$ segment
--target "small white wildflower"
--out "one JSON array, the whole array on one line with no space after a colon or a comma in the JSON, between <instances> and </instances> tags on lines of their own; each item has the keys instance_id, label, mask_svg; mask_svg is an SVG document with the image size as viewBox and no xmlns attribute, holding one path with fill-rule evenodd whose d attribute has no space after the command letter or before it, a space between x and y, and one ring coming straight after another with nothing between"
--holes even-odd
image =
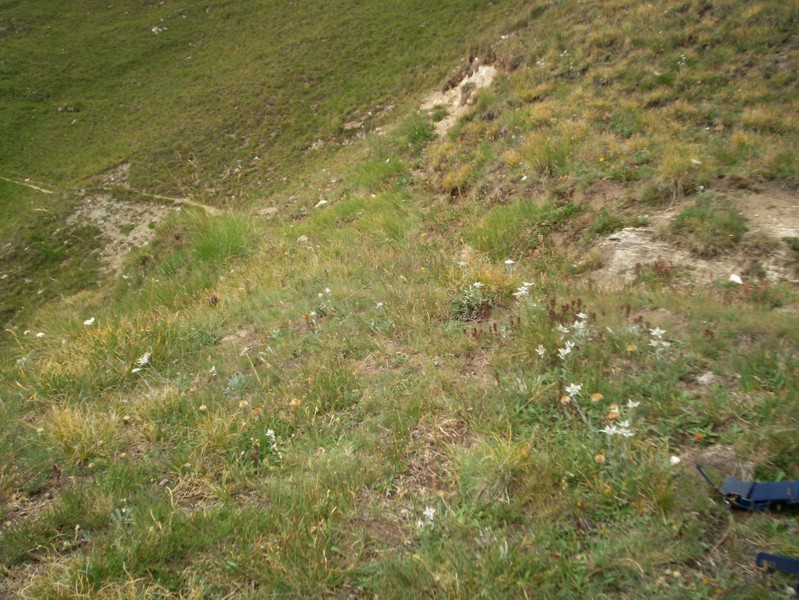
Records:
<instances>
[{"instance_id":1,"label":"small white wildflower","mask_svg":"<svg viewBox=\"0 0 799 600\"><path fill-rule=\"evenodd\" d=\"M535 351L539 356L543 358L546 352L546 350L543 346L543 345L538 344L540 345L535 349Z\"/></svg>"},{"instance_id":2,"label":"small white wildflower","mask_svg":"<svg viewBox=\"0 0 799 600\"><path fill-rule=\"evenodd\" d=\"M507 258L504 262L505 265L507 266L511 266L515 264L515 261L509 258Z\"/></svg>"},{"instance_id":3,"label":"small white wildflower","mask_svg":"<svg viewBox=\"0 0 799 600\"><path fill-rule=\"evenodd\" d=\"M429 524L425 521L421 520L417 520L416 523L416 527L419 529L424 529Z\"/></svg>"},{"instance_id":4,"label":"small white wildflower","mask_svg":"<svg viewBox=\"0 0 799 600\"><path fill-rule=\"evenodd\" d=\"M471 285L476 289L480 289L484 284L478 281L479 282L475 282Z\"/></svg>"},{"instance_id":5,"label":"small white wildflower","mask_svg":"<svg viewBox=\"0 0 799 600\"><path fill-rule=\"evenodd\" d=\"M559 324L557 328L557 330L561 333L565 334L569 333L569 328L561 324Z\"/></svg>"},{"instance_id":6,"label":"small white wildflower","mask_svg":"<svg viewBox=\"0 0 799 600\"><path fill-rule=\"evenodd\" d=\"M735 283L739 285L742 285L743 283L742 279L739 275L735 274L731 274L729 277L729 281Z\"/></svg>"},{"instance_id":7,"label":"small white wildflower","mask_svg":"<svg viewBox=\"0 0 799 600\"><path fill-rule=\"evenodd\" d=\"M582 320L586 320L588 317L588 315L584 313L581 312L576 315L578 319Z\"/></svg>"},{"instance_id":8,"label":"small white wildflower","mask_svg":"<svg viewBox=\"0 0 799 600\"><path fill-rule=\"evenodd\" d=\"M277 444L276 434L275 433L272 429L268 429L266 433L267 438L269 438L272 449L275 449Z\"/></svg>"},{"instance_id":9,"label":"small white wildflower","mask_svg":"<svg viewBox=\"0 0 799 600\"><path fill-rule=\"evenodd\" d=\"M318 208L323 206L327 204L328 202L327 200L321 199L314 207L314 208Z\"/></svg>"},{"instance_id":10,"label":"small white wildflower","mask_svg":"<svg viewBox=\"0 0 799 600\"><path fill-rule=\"evenodd\" d=\"M133 374L140 372L142 369L138 367L137 368L133 368L131 371L131 373L135 373Z\"/></svg>"},{"instance_id":11,"label":"small white wildflower","mask_svg":"<svg viewBox=\"0 0 799 600\"><path fill-rule=\"evenodd\" d=\"M459 267L464 268L468 266L468 263L465 261L459 261L458 264Z\"/></svg>"},{"instance_id":12,"label":"small white wildflower","mask_svg":"<svg viewBox=\"0 0 799 600\"><path fill-rule=\"evenodd\" d=\"M375 307L376 309L380 309L383 308L384 304L383 302L377 302Z\"/></svg>"},{"instance_id":13,"label":"small white wildflower","mask_svg":"<svg viewBox=\"0 0 799 600\"><path fill-rule=\"evenodd\" d=\"M96 319L94 318L96 317L91 317L91 318L84 321L83 323L85 326L89 326L93 325Z\"/></svg>"},{"instance_id":14,"label":"small white wildflower","mask_svg":"<svg viewBox=\"0 0 799 600\"><path fill-rule=\"evenodd\" d=\"M428 507L424 510L423 514L428 521L432 522L437 511L436 508L432 507Z\"/></svg>"},{"instance_id":15,"label":"small white wildflower","mask_svg":"<svg viewBox=\"0 0 799 600\"><path fill-rule=\"evenodd\" d=\"M208 373L212 376L216 376L217 375L217 371L215 366L213 366L209 369Z\"/></svg>"},{"instance_id":16,"label":"small white wildflower","mask_svg":"<svg viewBox=\"0 0 799 600\"><path fill-rule=\"evenodd\" d=\"M35 337L37 338L41 338L45 337L45 333L41 332L38 332Z\"/></svg>"},{"instance_id":17,"label":"small white wildflower","mask_svg":"<svg viewBox=\"0 0 799 600\"><path fill-rule=\"evenodd\" d=\"M329 295L333 292L332 291L329 287L326 287L325 290L324 290L327 295Z\"/></svg>"},{"instance_id":18,"label":"small white wildflower","mask_svg":"<svg viewBox=\"0 0 799 600\"><path fill-rule=\"evenodd\" d=\"M565 391L569 397L573 397L580 393L582 388L582 384L571 384L565 387Z\"/></svg>"},{"instance_id":19,"label":"small white wildflower","mask_svg":"<svg viewBox=\"0 0 799 600\"><path fill-rule=\"evenodd\" d=\"M619 430L617 426L613 425L609 425L601 429L600 431L607 434L609 436L615 435L618 434Z\"/></svg>"},{"instance_id":20,"label":"small white wildflower","mask_svg":"<svg viewBox=\"0 0 799 600\"><path fill-rule=\"evenodd\" d=\"M681 460L678 456L674 455L672 455L669 460L671 465L674 466L678 465L681 461Z\"/></svg>"},{"instance_id":21,"label":"small white wildflower","mask_svg":"<svg viewBox=\"0 0 799 600\"><path fill-rule=\"evenodd\" d=\"M298 237L296 241L299 243L304 243L308 242L308 237L305 235L301 235L303 236Z\"/></svg>"},{"instance_id":22,"label":"small white wildflower","mask_svg":"<svg viewBox=\"0 0 799 600\"><path fill-rule=\"evenodd\" d=\"M141 367L142 367L148 364L151 356L151 352L147 351L138 359L137 358L136 364Z\"/></svg>"},{"instance_id":23,"label":"small white wildflower","mask_svg":"<svg viewBox=\"0 0 799 600\"><path fill-rule=\"evenodd\" d=\"M632 410L640 405L640 401L633 401L630 399L628 399L626 407Z\"/></svg>"},{"instance_id":24,"label":"small white wildflower","mask_svg":"<svg viewBox=\"0 0 799 600\"><path fill-rule=\"evenodd\" d=\"M659 339L663 336L666 332L658 327L655 328L650 330L651 335Z\"/></svg>"},{"instance_id":25,"label":"small white wildflower","mask_svg":"<svg viewBox=\"0 0 799 600\"><path fill-rule=\"evenodd\" d=\"M26 358L28 357L21 357L16 360L16 366L21 367L25 365L28 359Z\"/></svg>"},{"instance_id":26,"label":"small white wildflower","mask_svg":"<svg viewBox=\"0 0 799 600\"><path fill-rule=\"evenodd\" d=\"M571 352L574 346L574 342L566 342L565 347L558 349L558 353L561 359L565 360L565 359Z\"/></svg>"}]
</instances>

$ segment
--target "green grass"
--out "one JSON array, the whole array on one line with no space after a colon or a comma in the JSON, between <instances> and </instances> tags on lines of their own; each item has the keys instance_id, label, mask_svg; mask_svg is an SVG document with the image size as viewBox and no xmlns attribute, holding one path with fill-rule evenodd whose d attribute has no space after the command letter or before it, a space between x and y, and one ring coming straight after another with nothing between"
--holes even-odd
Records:
<instances>
[{"instance_id":1,"label":"green grass","mask_svg":"<svg viewBox=\"0 0 799 600\"><path fill-rule=\"evenodd\" d=\"M740 244L747 229L746 220L741 214L731 207L715 201L712 196L705 195L697 199L694 205L681 211L670 225L671 233L684 241L696 255L703 257L711 257L733 249Z\"/></svg>"},{"instance_id":2,"label":"green grass","mask_svg":"<svg viewBox=\"0 0 799 600\"><path fill-rule=\"evenodd\" d=\"M230 209L214 217L185 207L158 224L153 243L132 253L120 275L97 280L96 264L72 265L56 233L72 206L56 209L37 191L0 183L12 211L0 212L0 232L16 253L1 267L53 285L51 293L7 323L0 353L0 595L36 598L130 597L557 597L780 598L792 578L754 570L756 551L799 554L793 515L777 512L737 515L698 478L691 464L698 453L722 447L749 462L760 479L799 477L796 430L799 407L797 292L792 282L684 286L691 274L664 259L634 269L636 280L609 290L584 278L592 243L678 199L685 203L672 233L704 255L748 248L742 217L714 199L713 186L779 185L786 195L796 176L784 167L796 149L792 70L777 67L796 55L796 9L780 2L643 4L614 0L599 7L571 1L528 8L467 1L436 6L276 7L268 3L188 5L75 5L55 21L47 6L3 5L4 56L32 55L22 66L6 59L4 126L26 140L26 154L14 157L4 136L0 163L17 177L33 164L68 189L113 164L131 160L133 187L184 193ZM444 139L432 135L435 116L416 113L417 93L433 87L482 34L508 70ZM385 128L339 149L303 150L317 139L344 139L343 125L390 99L395 110L366 124ZM68 54L62 74L51 78L39 66L64 41L85 40L98 29L107 35L85 54ZM99 145L79 145L61 130L75 118L85 141L91 114ZM259 166L224 177L224 167L267 146ZM92 231L75 238L76 256L93 257ZM51 153L42 132L48 130L71 156ZM135 40L125 61L112 45ZM784 244L753 240L764 253ZM267 218L240 207L275 208ZM175 70L190 52L198 64ZM266 18L281 35L263 36ZM635 435L608 434L613 424Z\"/></svg>"}]
</instances>

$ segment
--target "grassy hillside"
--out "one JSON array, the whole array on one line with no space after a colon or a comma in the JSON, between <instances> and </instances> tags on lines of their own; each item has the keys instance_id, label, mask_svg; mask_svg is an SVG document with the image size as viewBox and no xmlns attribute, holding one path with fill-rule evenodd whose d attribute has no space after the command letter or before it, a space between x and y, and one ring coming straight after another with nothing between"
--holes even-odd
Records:
<instances>
[{"instance_id":1,"label":"grassy hillside","mask_svg":"<svg viewBox=\"0 0 799 600\"><path fill-rule=\"evenodd\" d=\"M59 185L86 181L107 168L130 160L132 186L152 191L201 194L220 202L242 192L272 188L282 177L296 173L314 141L339 141L346 135L343 124L386 112L387 105L407 107L412 96L436 84L472 43L494 39L502 22L523 11L523 2L504 3L500 8L481 0L391 3L227 1L213 0L201 4L185 1L153 2L38 2L34 4L5 1L0 5L1 73L0 163L8 176L38 178Z\"/></svg>"},{"instance_id":2,"label":"grassy hillside","mask_svg":"<svg viewBox=\"0 0 799 600\"><path fill-rule=\"evenodd\" d=\"M475 3L401 10L369 3L323 14L350 24L337 32L317 28L313 5L259 6L281 23L280 49L297 40L336 40L372 75L327 81L316 122L303 110L283 119L305 142L274 142L287 151L231 188L222 176L235 142L201 143L215 131L213 114L235 111L203 81L165 89L163 144L202 148L209 170L180 176L173 149L161 154L129 120L107 154L89 147L81 166L52 155L41 163L71 185L118 161L132 160L131 182L156 192L168 170L201 201L222 203L208 185L247 200L217 217L186 209L162 222L155 242L130 256L123 274L30 312L6 331L0 370L0 566L0 592L34 598L233 597L548 597L778 598L793 579L754 568L756 551L799 556L794 513L736 514L694 474L693 461L704 463L711 477L799 478L799 338L796 225L798 142L796 100L799 11L785 2L613 2L566 1L518 10ZM164 15L166 30L145 39L161 45L171 31L207 43L206 65L251 53L263 30L240 4L210 5L211 12L169 3L128 8L136 32ZM483 34L495 41L490 55L503 70L493 87L475 93L472 111L440 139L434 131L444 111L416 112L424 88L440 88L445 74ZM319 155L301 151L316 139L343 139L342 123L386 102L397 108L379 121L386 129ZM607 247L623 235L639 235L663 255L630 259L623 277L612 278ZM377 76L368 31L376 26L427 59L387 61ZM192 128L168 99L169 89L208 101L209 129ZM138 81L169 79L170 64L140 59ZM250 105L233 119L237 132L267 132ZM438 10L458 39L440 40L425 25ZM240 82L259 69L243 60L219 76ZM321 62L340 60L326 45L302 45ZM33 19L35 10L6 2L5 13ZM21 195L15 219L40 214ZM297 82L315 73L312 65L295 60ZM122 23L85 15L90 29ZM287 172L291 179L270 191L265 180ZM12 119L40 151L47 142ZM225 38L195 25L205 14ZM785 206L779 223L760 219Z\"/></svg>"}]
</instances>

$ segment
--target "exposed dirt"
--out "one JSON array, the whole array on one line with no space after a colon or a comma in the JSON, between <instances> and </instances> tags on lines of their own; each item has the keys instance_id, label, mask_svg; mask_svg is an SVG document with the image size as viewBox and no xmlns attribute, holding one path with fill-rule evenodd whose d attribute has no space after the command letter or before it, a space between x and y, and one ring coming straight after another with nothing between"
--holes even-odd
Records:
<instances>
[{"instance_id":1,"label":"exposed dirt","mask_svg":"<svg viewBox=\"0 0 799 600\"><path fill-rule=\"evenodd\" d=\"M770 282L784 281L794 283L799 282L797 271L797 255L782 239L786 237L799 237L799 198L796 194L777 189L763 192L719 195L729 200L733 206L747 218L749 230L742 244L736 251L709 259L700 258L670 240L663 234L677 214L692 203L687 201L672 205L666 210L649 215L650 226L625 228L600 241L595 247L602 259L602 268L591 274L592 278L602 284L611 285L631 282L635 277L636 264L645 265L661 260L684 270L691 282L702 284L720 279L728 280L731 275L738 275L744 281L762 276Z\"/></svg>"},{"instance_id":2,"label":"exposed dirt","mask_svg":"<svg viewBox=\"0 0 799 600\"><path fill-rule=\"evenodd\" d=\"M108 242L100 252L110 271L117 272L121 270L124 259L130 250L147 244L153 238L155 225L169 213L180 208L153 203L133 202L115 199L109 194L103 193L86 197L78 208L70 217L67 222L71 225L91 223L99 228Z\"/></svg>"},{"instance_id":3,"label":"exposed dirt","mask_svg":"<svg viewBox=\"0 0 799 600\"><path fill-rule=\"evenodd\" d=\"M478 57L465 66L458 69L456 81L448 83L444 90L432 93L423 100L420 109L424 111L431 111L441 108L446 109L447 115L435 124L437 135L443 135L451 129L458 119L466 113L474 102L474 91L490 86L498 72L496 67L485 63Z\"/></svg>"}]
</instances>

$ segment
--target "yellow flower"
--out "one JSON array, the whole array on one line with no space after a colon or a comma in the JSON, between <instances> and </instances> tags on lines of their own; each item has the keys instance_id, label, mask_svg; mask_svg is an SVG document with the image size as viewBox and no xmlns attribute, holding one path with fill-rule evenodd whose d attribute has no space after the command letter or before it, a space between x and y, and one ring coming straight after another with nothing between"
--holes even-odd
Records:
<instances>
[{"instance_id":1,"label":"yellow flower","mask_svg":"<svg viewBox=\"0 0 799 600\"><path fill-rule=\"evenodd\" d=\"M630 353L634 352L637 350L637 346L633 344L629 344L626 348L627 352Z\"/></svg>"},{"instance_id":2,"label":"yellow flower","mask_svg":"<svg viewBox=\"0 0 799 600\"><path fill-rule=\"evenodd\" d=\"M570 403L571 403L571 398L567 395L563 395L560 399L561 404L566 405Z\"/></svg>"},{"instance_id":3,"label":"yellow flower","mask_svg":"<svg viewBox=\"0 0 799 600\"><path fill-rule=\"evenodd\" d=\"M239 402L239 407L242 408L246 408L249 406L249 402L245 400L243 400Z\"/></svg>"},{"instance_id":4,"label":"yellow flower","mask_svg":"<svg viewBox=\"0 0 799 600\"><path fill-rule=\"evenodd\" d=\"M604 464L606 460L605 456L600 453L595 455L594 459L597 464Z\"/></svg>"},{"instance_id":5,"label":"yellow flower","mask_svg":"<svg viewBox=\"0 0 799 600\"><path fill-rule=\"evenodd\" d=\"M599 402L603 399L603 395L602 394L597 392L598 393L593 393L591 396L591 401L595 403Z\"/></svg>"}]
</instances>

